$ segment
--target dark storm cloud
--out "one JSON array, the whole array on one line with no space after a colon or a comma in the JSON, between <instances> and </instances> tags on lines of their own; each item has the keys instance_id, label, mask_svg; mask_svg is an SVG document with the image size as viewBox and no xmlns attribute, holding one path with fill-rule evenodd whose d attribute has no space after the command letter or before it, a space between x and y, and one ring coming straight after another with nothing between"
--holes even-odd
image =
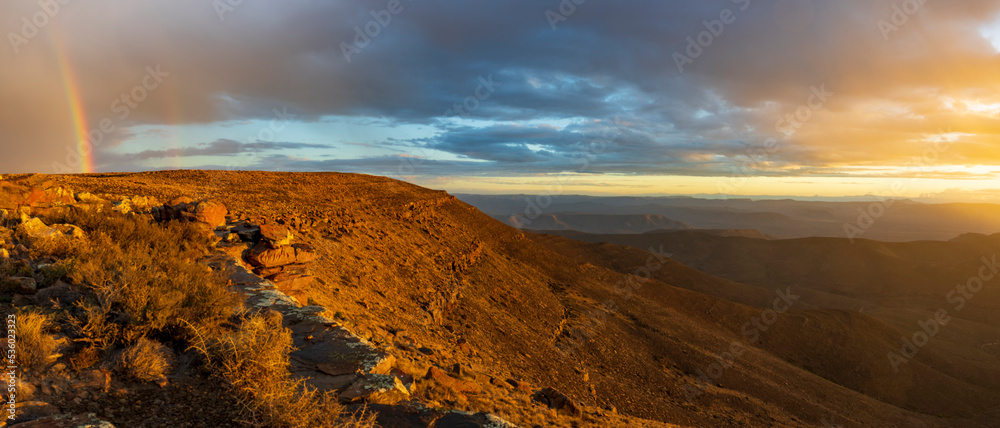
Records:
<instances>
[{"instance_id":1,"label":"dark storm cloud","mask_svg":"<svg viewBox=\"0 0 1000 428\"><path fill-rule=\"evenodd\" d=\"M204 143L191 147L160 150L149 150L117 156L116 162L131 162L155 159L202 156L230 156L249 153L256 154L267 151L298 149L329 149L333 146L319 144L274 142L262 142L246 143L225 139L221 139L210 143Z\"/></svg>"},{"instance_id":2,"label":"dark storm cloud","mask_svg":"<svg viewBox=\"0 0 1000 428\"><path fill-rule=\"evenodd\" d=\"M529 173L574 170L570 158L584 147L589 135L616 118L629 123L591 171L704 175L732 169L725 163L771 137L782 137L783 148L769 160L778 168L799 163L798 172L846 162L884 162L899 158L914 134L957 122L932 99L941 94L996 94L997 54L975 29L996 17L1000 2L982 0L927 4L886 41L876 22L891 15L893 2L881 0L595 1L584 2L553 30L545 12L560 7L557 0L430 0L406 1L385 27L347 61L342 48L386 9L389 2L245 1L220 17L210 2L191 0L129 2L97 0L67 4L18 52L0 48L0 79L11 84L0 85L0 138L6 155L0 159L0 170L45 170L75 143L56 51L64 45L93 129L103 117L119 120L121 127L272 118L274 108L285 106L306 122L333 115L382 117L397 123L426 123L441 128L439 138L412 143L470 159L469 170ZM812 88L823 84L837 94L795 137L777 133L774 122L806 102ZM147 66L159 65L171 75L123 120L111 109L112 102L141 84ZM908 102L924 122L905 119L873 123L854 107L882 100ZM734 20L679 73L676 54L687 54L688 37L696 38L728 8ZM169 151L140 151L121 158L97 150L105 165L166 156L227 155L226 147L209 145ZM501 85L462 117L492 121L488 126L465 126L442 120L454 106L476 96L484 78ZM0 5L0 29L20 34L22 18L38 11L34 2L6 2ZM511 122L568 119L582 123L565 128L517 127ZM995 119L974 125L995 137L999 125ZM338 164L301 161L317 167ZM972 156L957 149L948 156Z\"/></svg>"}]
</instances>

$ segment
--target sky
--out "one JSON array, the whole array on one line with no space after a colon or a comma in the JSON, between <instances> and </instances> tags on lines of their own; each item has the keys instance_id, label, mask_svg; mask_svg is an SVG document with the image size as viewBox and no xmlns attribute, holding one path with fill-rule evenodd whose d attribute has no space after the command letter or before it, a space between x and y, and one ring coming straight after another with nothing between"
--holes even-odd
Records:
<instances>
[{"instance_id":1,"label":"sky","mask_svg":"<svg viewBox=\"0 0 1000 428\"><path fill-rule=\"evenodd\" d=\"M714 1L568 0L282 0L151 0L133 3L107 0L19 0L0 3L0 29L6 41L0 53L0 173L58 173L191 169L334 171L384 175L433 188L465 193L565 193L603 195L709 194L819 196L883 195L945 201L1000 201L1000 0L933 1L903 0L721 0Z\"/></svg>"}]
</instances>

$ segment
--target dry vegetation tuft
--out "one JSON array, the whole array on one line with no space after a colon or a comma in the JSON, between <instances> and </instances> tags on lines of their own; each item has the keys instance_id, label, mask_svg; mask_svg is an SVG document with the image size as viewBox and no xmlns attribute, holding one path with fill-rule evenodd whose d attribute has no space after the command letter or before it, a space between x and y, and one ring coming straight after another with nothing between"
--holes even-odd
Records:
<instances>
[{"instance_id":1,"label":"dry vegetation tuft","mask_svg":"<svg viewBox=\"0 0 1000 428\"><path fill-rule=\"evenodd\" d=\"M374 426L373 418L364 415L354 418L341 418L342 409L335 394L319 392L305 385L302 379L293 379L289 370L288 354L293 350L291 332L282 326L280 314L275 313L258 313L245 318L237 330L214 336L203 331L196 330L199 340L194 347L203 354L214 369L232 385L252 422L267 426L296 428L319 427L344 428L365 428Z\"/></svg>"},{"instance_id":2,"label":"dry vegetation tuft","mask_svg":"<svg viewBox=\"0 0 1000 428\"><path fill-rule=\"evenodd\" d=\"M112 346L129 346L144 337L169 338L185 342L187 331L177 320L184 319L202 328L217 326L229 318L238 306L238 297L227 289L225 279L220 275L210 272L196 261L210 249L210 240L193 225L176 223L162 225L140 216L128 216L112 213L69 212L61 218L49 220L78 225L86 232L88 239L76 242L66 256L71 259L61 263L45 278L52 280L65 277L74 283L86 284L93 297L77 305L71 316L77 334L89 345L105 350Z\"/></svg>"},{"instance_id":3,"label":"dry vegetation tuft","mask_svg":"<svg viewBox=\"0 0 1000 428\"><path fill-rule=\"evenodd\" d=\"M127 378L143 382L154 381L164 379L171 367L173 358L171 351L163 344L141 337L136 343L125 350L118 360L116 370Z\"/></svg>"},{"instance_id":4,"label":"dry vegetation tuft","mask_svg":"<svg viewBox=\"0 0 1000 428\"><path fill-rule=\"evenodd\" d=\"M56 352L58 344L54 336L47 332L51 322L48 316L41 313L27 311L17 315L17 345L16 361L19 366L32 369L42 369L57 358Z\"/></svg>"}]
</instances>

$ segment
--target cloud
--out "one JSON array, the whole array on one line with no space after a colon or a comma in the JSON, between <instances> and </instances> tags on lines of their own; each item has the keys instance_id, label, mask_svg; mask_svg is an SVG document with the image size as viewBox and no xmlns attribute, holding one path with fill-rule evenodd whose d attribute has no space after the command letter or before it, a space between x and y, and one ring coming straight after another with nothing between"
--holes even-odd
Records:
<instances>
[{"instance_id":1,"label":"cloud","mask_svg":"<svg viewBox=\"0 0 1000 428\"><path fill-rule=\"evenodd\" d=\"M121 162L135 162L156 159L204 156L231 156L240 154L251 153L257 154L265 151L299 149L329 149L333 146L318 144L294 143L282 142L265 142L243 143L233 140L222 139L208 143L203 143L198 146L163 150L149 150L121 155L114 161Z\"/></svg>"},{"instance_id":2,"label":"cloud","mask_svg":"<svg viewBox=\"0 0 1000 428\"><path fill-rule=\"evenodd\" d=\"M928 139L946 129L963 135L961 141L934 161L943 164L998 164L1000 153L994 149L1000 129L998 115L975 113L975 106L1000 102L997 49L977 30L999 16L1000 1L928 2L896 30L885 35L878 22L892 18L892 2L884 0L760 0L717 2L652 2L633 0L583 3L554 32L544 13L559 6L556 1L423 0L409 3L348 62L342 51L384 6L386 2L244 2L221 19L209 2L190 0L126 2L96 0L66 4L26 45L0 50L0 80L19 83L0 87L0 143L4 150L0 171L48 171L76 145L65 76L76 78L90 130L107 118L120 129L96 150L101 163L119 169L141 161L174 157L225 156L249 152L277 158L290 168L394 170L399 159L375 155L354 159L297 160L267 151L318 149L311 145L258 146L227 140L166 150L149 150L136 144L129 130L138 126L213 125L271 119L275 107L287 106L304 125L348 118L379 118L379 126L418 124L436 129L435 138L398 138L412 149L450 154L462 161L429 160L423 164L427 174L536 174L568 171L617 174L730 175L744 162L749 148L778 137L780 146L754 172L767 175L852 174L846 167L901 164L928 149ZM776 122L808 103L813 88L823 86L835 94L790 136L776 130ZM142 85L147 67L160 65L170 76L124 117L112 104ZM675 60L728 8L736 17L680 74ZM33 2L5 2L0 7L0 32L21 33L22 18L40 10ZM616 118L629 125L615 128L616 138L583 169L574 159ZM486 100L476 97L483 77L502 84ZM476 107L465 116L445 118L447 111L474 98ZM568 123L546 129L539 122Z\"/></svg>"}]
</instances>

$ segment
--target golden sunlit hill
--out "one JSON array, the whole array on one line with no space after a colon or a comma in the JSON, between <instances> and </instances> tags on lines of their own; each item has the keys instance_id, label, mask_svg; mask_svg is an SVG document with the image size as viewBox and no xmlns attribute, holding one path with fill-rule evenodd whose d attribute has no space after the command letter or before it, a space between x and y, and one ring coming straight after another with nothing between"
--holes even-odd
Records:
<instances>
[{"instance_id":1,"label":"golden sunlit hill","mask_svg":"<svg viewBox=\"0 0 1000 428\"><path fill-rule=\"evenodd\" d=\"M950 249L858 242L855 259L838 259L836 240L805 241L804 248L782 248L787 242L704 234L675 245L669 234L628 235L649 240L605 245L518 231L447 194L380 177L331 173L173 171L148 173L57 176L16 175L0 181L4 222L3 272L5 311L39 326L20 343L41 344L21 382L22 415L91 417L121 426L174 426L212 419L215 426L535 427L785 426L997 427L998 378L996 350L975 350L971 344L996 328L996 320L983 311L997 294L985 292L896 374L885 356L918 327L902 321L906 315L923 315L944 287L903 285L929 276L918 271L890 282L886 275L921 266L931 254ZM757 276L753 268L789 257L784 270L821 256L832 259L830 267L798 272L809 282ZM692 259L709 260L703 249L730 240L746 246L747 257L692 268ZM941 279L976 265L949 254ZM961 251L970 256L993 241L972 239Z\"/></svg>"}]
</instances>

